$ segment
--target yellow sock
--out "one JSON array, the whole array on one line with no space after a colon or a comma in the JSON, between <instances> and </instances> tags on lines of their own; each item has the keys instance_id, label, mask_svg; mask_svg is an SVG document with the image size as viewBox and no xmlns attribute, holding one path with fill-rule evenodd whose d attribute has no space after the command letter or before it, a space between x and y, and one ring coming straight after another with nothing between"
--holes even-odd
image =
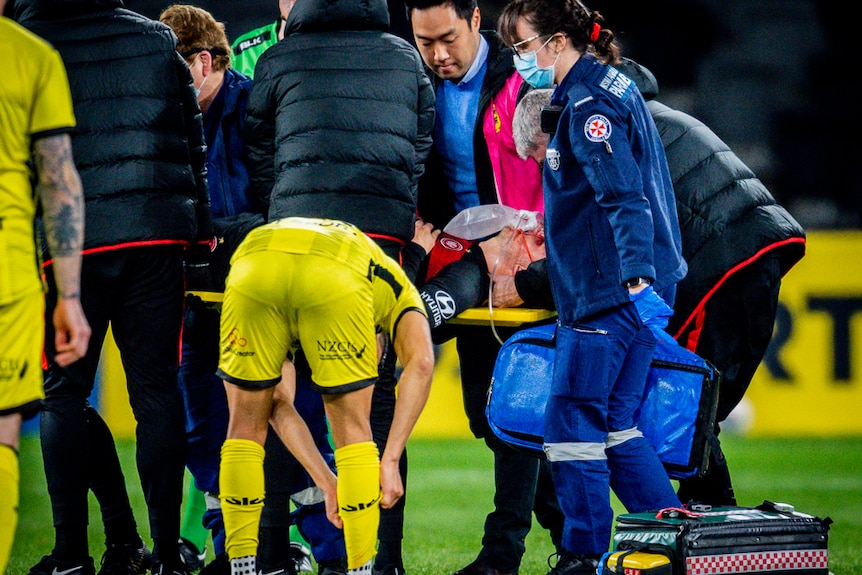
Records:
<instances>
[{"instance_id":1,"label":"yellow sock","mask_svg":"<svg viewBox=\"0 0 862 575\"><path fill-rule=\"evenodd\" d=\"M254 557L257 553L259 524L264 502L264 448L254 441L238 439L227 439L221 449L219 489L226 535L225 547L229 558Z\"/></svg>"},{"instance_id":2,"label":"yellow sock","mask_svg":"<svg viewBox=\"0 0 862 575\"><path fill-rule=\"evenodd\" d=\"M10 446L0 444L0 574L5 573L11 550L18 521L19 487L19 468L18 455Z\"/></svg>"},{"instance_id":3,"label":"yellow sock","mask_svg":"<svg viewBox=\"0 0 862 575\"><path fill-rule=\"evenodd\" d=\"M335 459L338 477L337 486L337 493L339 504L339 513L343 521L345 545L348 558L348 569L357 569L371 560L375 553L379 520L380 482L380 466L377 448L374 442L369 441L345 446L335 450Z\"/></svg>"}]
</instances>

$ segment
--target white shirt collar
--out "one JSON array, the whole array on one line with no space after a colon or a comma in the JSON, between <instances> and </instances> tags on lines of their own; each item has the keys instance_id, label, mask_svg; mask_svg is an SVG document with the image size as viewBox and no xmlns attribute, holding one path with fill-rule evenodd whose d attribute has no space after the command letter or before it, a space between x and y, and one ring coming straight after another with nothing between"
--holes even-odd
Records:
<instances>
[{"instance_id":1,"label":"white shirt collar","mask_svg":"<svg viewBox=\"0 0 862 575\"><path fill-rule=\"evenodd\" d=\"M467 72L464 76L458 83L458 85L462 85L472 80L479 72L487 57L489 50L489 45L484 36L480 34L480 41L475 58Z\"/></svg>"}]
</instances>

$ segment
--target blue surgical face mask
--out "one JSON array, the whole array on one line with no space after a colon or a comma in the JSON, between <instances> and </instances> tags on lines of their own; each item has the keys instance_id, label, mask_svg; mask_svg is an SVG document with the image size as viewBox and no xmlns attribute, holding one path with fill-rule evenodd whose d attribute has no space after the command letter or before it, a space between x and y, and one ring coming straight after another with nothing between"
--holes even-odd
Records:
<instances>
[{"instance_id":1,"label":"blue surgical face mask","mask_svg":"<svg viewBox=\"0 0 862 575\"><path fill-rule=\"evenodd\" d=\"M550 66L542 68L537 65L537 57L538 51L542 49L549 43L553 36L551 36L540 48L534 51L518 55L513 55L515 67L526 83L537 89L552 88L554 85L554 68L556 63L556 59Z\"/></svg>"},{"instance_id":2,"label":"blue surgical face mask","mask_svg":"<svg viewBox=\"0 0 862 575\"><path fill-rule=\"evenodd\" d=\"M207 80L208 76L205 76L199 87L194 87L194 90L196 98L199 98L201 93L202 88Z\"/></svg>"}]
</instances>

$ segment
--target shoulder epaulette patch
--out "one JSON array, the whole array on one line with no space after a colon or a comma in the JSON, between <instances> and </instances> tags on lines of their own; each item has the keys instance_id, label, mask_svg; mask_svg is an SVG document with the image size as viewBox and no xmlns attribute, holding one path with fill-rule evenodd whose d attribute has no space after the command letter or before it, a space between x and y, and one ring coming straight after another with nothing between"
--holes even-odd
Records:
<instances>
[{"instance_id":1,"label":"shoulder epaulette patch","mask_svg":"<svg viewBox=\"0 0 862 575\"><path fill-rule=\"evenodd\" d=\"M632 90L634 85L633 81L613 67L608 67L606 73L599 83L599 87L621 100L625 99Z\"/></svg>"},{"instance_id":2,"label":"shoulder epaulette patch","mask_svg":"<svg viewBox=\"0 0 862 575\"><path fill-rule=\"evenodd\" d=\"M593 100L593 96L588 96L586 97L581 99L577 101L572 104L572 108L575 109Z\"/></svg>"}]
</instances>

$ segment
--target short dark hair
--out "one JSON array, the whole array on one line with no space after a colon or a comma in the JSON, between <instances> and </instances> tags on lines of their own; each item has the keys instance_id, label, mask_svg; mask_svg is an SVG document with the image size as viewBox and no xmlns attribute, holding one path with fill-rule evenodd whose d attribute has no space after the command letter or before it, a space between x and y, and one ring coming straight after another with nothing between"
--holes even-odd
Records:
<instances>
[{"instance_id":1,"label":"short dark hair","mask_svg":"<svg viewBox=\"0 0 862 575\"><path fill-rule=\"evenodd\" d=\"M408 21L412 21L412 10L422 10L438 6L451 5L459 18L469 21L472 17L474 10L478 7L477 0L405 0L405 5Z\"/></svg>"}]
</instances>

